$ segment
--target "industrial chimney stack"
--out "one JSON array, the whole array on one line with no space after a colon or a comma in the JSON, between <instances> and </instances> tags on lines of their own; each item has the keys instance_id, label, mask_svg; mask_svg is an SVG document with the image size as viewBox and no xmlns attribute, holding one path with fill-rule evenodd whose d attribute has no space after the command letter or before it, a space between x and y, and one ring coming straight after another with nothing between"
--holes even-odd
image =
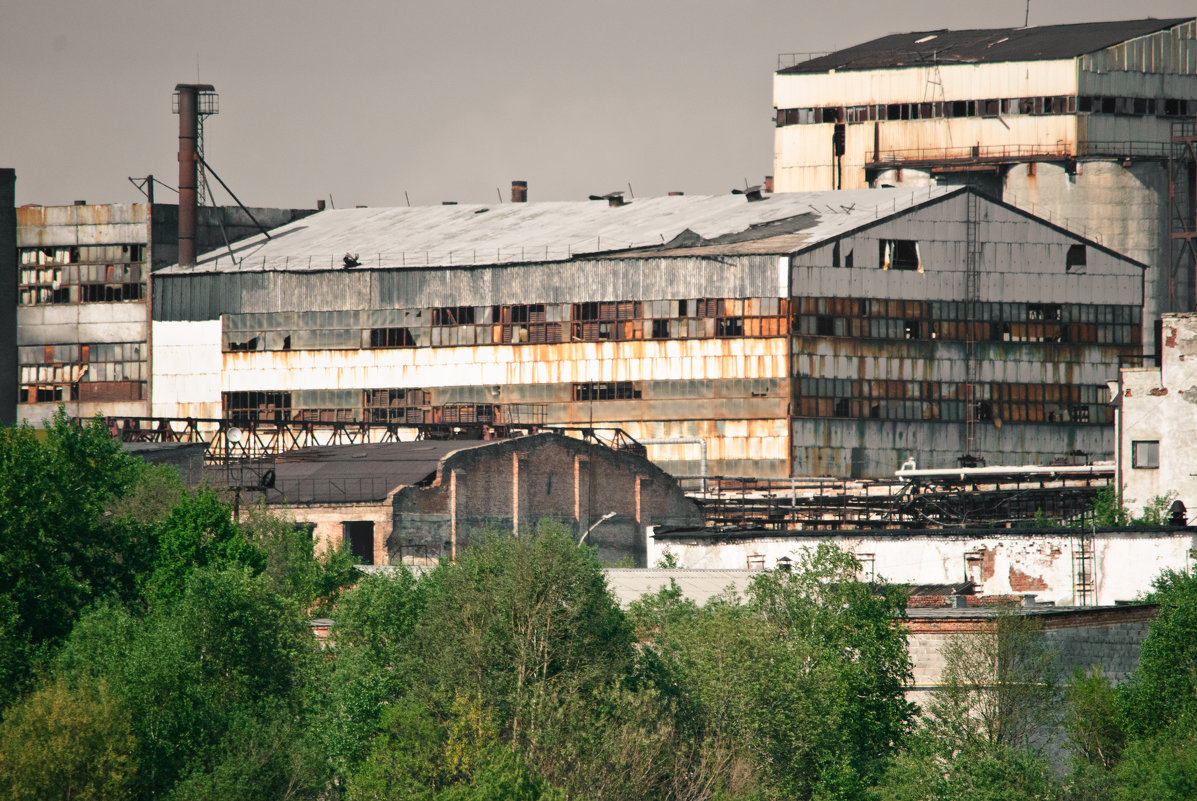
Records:
<instances>
[{"instance_id":1,"label":"industrial chimney stack","mask_svg":"<svg viewBox=\"0 0 1197 801\"><path fill-rule=\"evenodd\" d=\"M201 113L206 114L215 113L215 104L201 110L201 99L215 101L214 86L203 84L177 84L176 89L176 112L180 117L178 159L179 163L178 254L179 266L190 267L195 266L198 197L197 192L199 157L199 121Z\"/></svg>"},{"instance_id":2,"label":"industrial chimney stack","mask_svg":"<svg viewBox=\"0 0 1197 801\"><path fill-rule=\"evenodd\" d=\"M516 180L512 182L511 191L511 203L523 203L527 202L527 181Z\"/></svg>"}]
</instances>

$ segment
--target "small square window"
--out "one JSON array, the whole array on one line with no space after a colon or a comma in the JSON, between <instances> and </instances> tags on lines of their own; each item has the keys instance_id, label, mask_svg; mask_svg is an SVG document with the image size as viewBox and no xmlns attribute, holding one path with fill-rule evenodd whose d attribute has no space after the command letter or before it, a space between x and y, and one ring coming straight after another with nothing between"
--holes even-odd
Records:
<instances>
[{"instance_id":1,"label":"small square window","mask_svg":"<svg viewBox=\"0 0 1197 801\"><path fill-rule=\"evenodd\" d=\"M1132 445L1132 467L1136 469L1159 469L1159 441L1134 441Z\"/></svg>"}]
</instances>

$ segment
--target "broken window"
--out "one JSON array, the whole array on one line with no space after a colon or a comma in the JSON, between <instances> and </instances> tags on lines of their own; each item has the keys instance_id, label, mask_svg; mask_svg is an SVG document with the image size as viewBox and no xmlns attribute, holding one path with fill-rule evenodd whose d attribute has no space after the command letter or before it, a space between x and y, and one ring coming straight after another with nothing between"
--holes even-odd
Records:
<instances>
[{"instance_id":1,"label":"broken window","mask_svg":"<svg viewBox=\"0 0 1197 801\"><path fill-rule=\"evenodd\" d=\"M573 397L575 401L599 401L640 399L642 395L639 385L634 382L588 382L573 384Z\"/></svg>"},{"instance_id":2,"label":"broken window","mask_svg":"<svg viewBox=\"0 0 1197 801\"><path fill-rule=\"evenodd\" d=\"M344 545L359 564L374 565L374 521L344 521L342 524Z\"/></svg>"},{"instance_id":3,"label":"broken window","mask_svg":"<svg viewBox=\"0 0 1197 801\"><path fill-rule=\"evenodd\" d=\"M286 391L266 391L262 392L251 391L247 392L223 392L223 411L225 419L235 424L248 424L252 422L289 420L291 416L291 393Z\"/></svg>"},{"instance_id":4,"label":"broken window","mask_svg":"<svg viewBox=\"0 0 1197 801\"><path fill-rule=\"evenodd\" d=\"M1159 465L1159 443L1157 439L1152 441L1132 441L1132 467L1136 469L1157 469Z\"/></svg>"},{"instance_id":5,"label":"broken window","mask_svg":"<svg viewBox=\"0 0 1197 801\"><path fill-rule=\"evenodd\" d=\"M416 344L408 329L403 327L394 327L390 328L376 328L370 330L370 348L386 348L415 347Z\"/></svg>"},{"instance_id":6,"label":"broken window","mask_svg":"<svg viewBox=\"0 0 1197 801\"><path fill-rule=\"evenodd\" d=\"M450 307L433 308L431 314L431 325L438 326L473 325L475 321L475 309L471 306L456 306Z\"/></svg>"},{"instance_id":7,"label":"broken window","mask_svg":"<svg viewBox=\"0 0 1197 801\"><path fill-rule=\"evenodd\" d=\"M1071 273L1074 269L1081 270L1086 266L1087 258L1086 248L1084 245L1074 244L1069 247L1066 257L1066 271Z\"/></svg>"},{"instance_id":8,"label":"broken window","mask_svg":"<svg viewBox=\"0 0 1197 801\"><path fill-rule=\"evenodd\" d=\"M910 240L883 239L879 241L879 262L882 270L903 270L923 272L923 268L917 242Z\"/></svg>"}]
</instances>

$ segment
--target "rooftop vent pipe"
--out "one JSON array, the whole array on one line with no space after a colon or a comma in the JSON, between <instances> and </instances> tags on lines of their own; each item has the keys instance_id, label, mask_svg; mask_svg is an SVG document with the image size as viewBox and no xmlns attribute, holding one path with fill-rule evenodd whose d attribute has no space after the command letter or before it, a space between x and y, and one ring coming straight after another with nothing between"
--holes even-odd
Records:
<instances>
[{"instance_id":1,"label":"rooftop vent pipe","mask_svg":"<svg viewBox=\"0 0 1197 801\"><path fill-rule=\"evenodd\" d=\"M527 203L527 181L514 180L511 186L511 203Z\"/></svg>"},{"instance_id":2,"label":"rooftop vent pipe","mask_svg":"<svg viewBox=\"0 0 1197 801\"><path fill-rule=\"evenodd\" d=\"M748 202L760 201L764 199L759 185L755 185L742 190L738 189L733 189L731 194L744 195Z\"/></svg>"},{"instance_id":3,"label":"rooftop vent pipe","mask_svg":"<svg viewBox=\"0 0 1197 801\"><path fill-rule=\"evenodd\" d=\"M178 264L184 267L194 267L196 258L196 239L199 123L201 94L212 95L215 87L205 84L179 84L175 87L177 104L176 112L180 117L178 159L179 163Z\"/></svg>"}]
</instances>

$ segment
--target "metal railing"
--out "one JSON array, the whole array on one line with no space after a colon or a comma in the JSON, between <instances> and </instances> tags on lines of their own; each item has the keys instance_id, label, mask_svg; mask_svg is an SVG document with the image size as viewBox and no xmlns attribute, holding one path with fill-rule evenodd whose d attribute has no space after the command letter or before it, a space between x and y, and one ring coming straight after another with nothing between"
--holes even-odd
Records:
<instances>
[{"instance_id":1,"label":"metal railing","mask_svg":"<svg viewBox=\"0 0 1197 801\"><path fill-rule=\"evenodd\" d=\"M597 236L562 245L533 245L505 248L465 248L442 251L422 250L364 254L353 254L350 262L345 261L348 254L332 255L311 255L300 257L285 256L272 258L250 254L240 257L221 255L212 260L202 259L199 266L215 269L302 270L350 270L356 268L470 266L483 264L566 261L578 256L604 252L620 251L661 245L661 241L630 242Z\"/></svg>"},{"instance_id":2,"label":"metal railing","mask_svg":"<svg viewBox=\"0 0 1197 801\"><path fill-rule=\"evenodd\" d=\"M1046 517L1059 522L1077 523L1084 520L1097 493L1110 483L1113 468L1083 475L1063 470L1059 475L1006 473L983 476L950 475L916 480L884 479L766 479L718 476L709 478L702 492L696 476L680 480L684 490L700 505L707 528L746 528L779 531L864 529L930 529L983 524L1016 527L1031 525Z\"/></svg>"}]
</instances>

